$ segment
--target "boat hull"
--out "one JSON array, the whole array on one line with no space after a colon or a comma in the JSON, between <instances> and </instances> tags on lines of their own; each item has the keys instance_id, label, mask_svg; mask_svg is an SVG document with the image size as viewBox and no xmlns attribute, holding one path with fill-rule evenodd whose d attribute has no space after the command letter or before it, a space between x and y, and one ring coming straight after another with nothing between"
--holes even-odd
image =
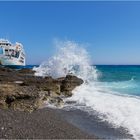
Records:
<instances>
[{"instance_id":1,"label":"boat hull","mask_svg":"<svg viewBox=\"0 0 140 140\"><path fill-rule=\"evenodd\" d=\"M25 66L25 62L24 64L20 62L19 63L19 59L10 57L2 56L0 56L0 65L9 66Z\"/></svg>"}]
</instances>

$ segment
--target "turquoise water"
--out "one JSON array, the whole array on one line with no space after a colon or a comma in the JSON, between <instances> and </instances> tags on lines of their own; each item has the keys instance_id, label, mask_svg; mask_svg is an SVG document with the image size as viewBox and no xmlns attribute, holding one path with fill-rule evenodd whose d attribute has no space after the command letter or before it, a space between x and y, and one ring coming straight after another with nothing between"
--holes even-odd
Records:
<instances>
[{"instance_id":1,"label":"turquoise water","mask_svg":"<svg viewBox=\"0 0 140 140\"><path fill-rule=\"evenodd\" d=\"M109 88L114 91L118 92L122 94L127 94L136 96L140 96L140 66L138 65L133 66L131 65L99 65L95 67L98 69L99 75L98 79L104 86Z\"/></svg>"}]
</instances>

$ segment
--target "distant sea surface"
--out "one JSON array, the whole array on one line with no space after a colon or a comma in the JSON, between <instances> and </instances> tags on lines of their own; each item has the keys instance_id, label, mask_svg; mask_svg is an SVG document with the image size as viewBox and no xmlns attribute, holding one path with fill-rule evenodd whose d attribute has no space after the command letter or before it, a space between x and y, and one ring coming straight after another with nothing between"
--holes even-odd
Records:
<instances>
[{"instance_id":1,"label":"distant sea surface","mask_svg":"<svg viewBox=\"0 0 140 140\"><path fill-rule=\"evenodd\" d=\"M99 72L99 75L98 80L104 84L106 86L114 91L121 92L119 93L126 94L140 96L140 65L98 65L96 66Z\"/></svg>"}]
</instances>

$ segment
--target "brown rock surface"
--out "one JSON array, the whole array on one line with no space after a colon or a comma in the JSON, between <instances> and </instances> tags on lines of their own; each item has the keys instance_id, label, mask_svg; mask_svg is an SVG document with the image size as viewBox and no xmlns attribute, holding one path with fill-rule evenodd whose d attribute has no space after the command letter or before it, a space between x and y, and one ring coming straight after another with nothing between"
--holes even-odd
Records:
<instances>
[{"instance_id":1,"label":"brown rock surface","mask_svg":"<svg viewBox=\"0 0 140 140\"><path fill-rule=\"evenodd\" d=\"M69 75L65 77L54 79L52 77L48 77L42 78L44 77L38 77L34 76L34 72L30 69L25 69L17 70L8 68L0 67L0 108L4 109L9 108L11 108L15 110L25 111L29 111L30 112L39 108L43 105L44 101L46 101L53 104L57 106L62 106L64 102L63 101L62 96L68 97L72 95L72 90L77 86L81 85L83 82L83 80L75 76Z\"/></svg>"}]
</instances>

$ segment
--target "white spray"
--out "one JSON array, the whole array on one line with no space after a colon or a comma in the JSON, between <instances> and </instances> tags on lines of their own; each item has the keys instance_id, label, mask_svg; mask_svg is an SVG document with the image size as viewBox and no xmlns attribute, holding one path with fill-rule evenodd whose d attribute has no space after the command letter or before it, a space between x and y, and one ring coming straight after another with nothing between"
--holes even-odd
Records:
<instances>
[{"instance_id":1,"label":"white spray","mask_svg":"<svg viewBox=\"0 0 140 140\"><path fill-rule=\"evenodd\" d=\"M72 106L75 107L80 107L80 104L85 105L86 108L85 111L89 111L88 109L96 110L100 115L99 116L102 120L106 120L110 123L114 125L114 127L119 127L121 126L126 128L133 135L135 139L140 139L140 124L139 126L140 120L140 99L138 98L126 96L122 96L122 95L109 90L108 88L103 86L102 83L97 81L97 77L98 77L97 71L95 67L91 66L91 62L87 52L80 45L74 42L70 41L65 41L63 42L61 41L56 42L57 49L58 48L59 48L56 54L52 57L46 62L42 63L38 68L34 68L35 71L37 76L45 76L49 75L55 78L66 76L66 74L71 73L79 77L83 78L86 82L82 85L81 86L76 88L73 92L74 95L70 98L66 100L70 100L75 101L79 104L79 106Z\"/></svg>"},{"instance_id":2,"label":"white spray","mask_svg":"<svg viewBox=\"0 0 140 140\"><path fill-rule=\"evenodd\" d=\"M34 68L35 72L36 71L35 75L38 76L45 76L49 75L53 77L54 78L63 77L67 75L69 72L69 74L73 74L84 79L97 79L96 69L92 66L91 65L90 59L88 55L87 51L78 44L74 42L70 41L63 41L65 42L60 41L56 41L55 43L57 50L56 54L47 61L42 63L38 68ZM90 78L89 76L90 74Z\"/></svg>"}]
</instances>

